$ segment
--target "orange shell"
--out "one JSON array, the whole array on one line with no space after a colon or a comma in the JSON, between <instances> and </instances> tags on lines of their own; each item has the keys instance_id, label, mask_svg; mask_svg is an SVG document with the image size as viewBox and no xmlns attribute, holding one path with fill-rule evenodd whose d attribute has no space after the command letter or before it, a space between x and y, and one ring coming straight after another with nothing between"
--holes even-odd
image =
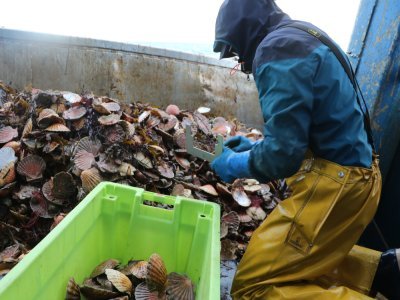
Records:
<instances>
[{"instance_id":1,"label":"orange shell","mask_svg":"<svg viewBox=\"0 0 400 300\"><path fill-rule=\"evenodd\" d=\"M60 123L55 123L57 124L53 124L46 128L45 131L54 132L70 132L70 129L64 125Z\"/></svg>"},{"instance_id":2,"label":"orange shell","mask_svg":"<svg viewBox=\"0 0 400 300\"><path fill-rule=\"evenodd\" d=\"M132 283L128 277L124 274L122 272L112 269L105 269L105 273L108 279L119 292L131 294L132 290Z\"/></svg>"},{"instance_id":3,"label":"orange shell","mask_svg":"<svg viewBox=\"0 0 400 300\"><path fill-rule=\"evenodd\" d=\"M157 291L159 294L164 292L167 280L167 272L166 267L160 255L156 254L152 254L148 262L146 281L149 291Z\"/></svg>"},{"instance_id":4,"label":"orange shell","mask_svg":"<svg viewBox=\"0 0 400 300\"><path fill-rule=\"evenodd\" d=\"M103 180L98 169L94 168L89 168L91 169L85 170L81 173L80 177L82 181L82 186L85 192L89 192L93 189Z\"/></svg>"}]
</instances>

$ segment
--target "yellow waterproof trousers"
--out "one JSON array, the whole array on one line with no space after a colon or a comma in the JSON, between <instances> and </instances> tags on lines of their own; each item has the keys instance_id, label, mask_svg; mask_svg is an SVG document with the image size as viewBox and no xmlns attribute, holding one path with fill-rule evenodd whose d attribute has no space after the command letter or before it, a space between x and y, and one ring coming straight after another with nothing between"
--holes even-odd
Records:
<instances>
[{"instance_id":1,"label":"yellow waterproof trousers","mask_svg":"<svg viewBox=\"0 0 400 300\"><path fill-rule=\"evenodd\" d=\"M292 191L292 196L280 203L253 234L247 249L238 267L233 283L231 292L234 299L246 300L267 299L294 299L298 300L325 299L371 299L368 295L381 253L354 245L375 214L378 205L381 189L381 177L378 165L378 159L374 159L371 169L355 167L346 167L321 159L306 159L298 172L287 180L288 184Z\"/></svg>"}]
</instances>

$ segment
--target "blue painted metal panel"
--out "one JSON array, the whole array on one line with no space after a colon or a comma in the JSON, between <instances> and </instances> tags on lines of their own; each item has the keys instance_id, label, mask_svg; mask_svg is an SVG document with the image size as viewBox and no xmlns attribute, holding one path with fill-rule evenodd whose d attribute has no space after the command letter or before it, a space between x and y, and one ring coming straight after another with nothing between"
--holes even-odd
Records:
<instances>
[{"instance_id":1,"label":"blue painted metal panel","mask_svg":"<svg viewBox=\"0 0 400 300\"><path fill-rule=\"evenodd\" d=\"M362 91L371 113L374 139L381 158L381 168L383 176L386 177L400 140L400 83L400 0L362 0L356 25L349 50L352 57L352 62L356 68L356 74Z\"/></svg>"},{"instance_id":2,"label":"blue painted metal panel","mask_svg":"<svg viewBox=\"0 0 400 300\"><path fill-rule=\"evenodd\" d=\"M380 166L384 179L384 183L382 195L374 223L369 226L359 242L362 245L379 250L383 250L387 247L400 247L400 236L397 231L400 226L400 98L400 0L362 0L351 43L349 49L351 62L355 68L357 78L371 114L373 134L377 150L380 156ZM384 237L386 246L382 239L379 230Z\"/></svg>"}]
</instances>

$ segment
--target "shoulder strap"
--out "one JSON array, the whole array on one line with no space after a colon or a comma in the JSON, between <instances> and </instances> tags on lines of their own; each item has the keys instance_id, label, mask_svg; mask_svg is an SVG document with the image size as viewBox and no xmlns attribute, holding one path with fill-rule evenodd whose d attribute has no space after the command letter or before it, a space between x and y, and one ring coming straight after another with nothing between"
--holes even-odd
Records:
<instances>
[{"instance_id":1,"label":"shoulder strap","mask_svg":"<svg viewBox=\"0 0 400 300\"><path fill-rule=\"evenodd\" d=\"M373 151L375 151L373 140L370 118L368 110L364 98L360 89L353 70L350 63L339 49L333 42L330 38L320 31L310 27L302 23L296 22L283 26L286 27L291 27L299 29L308 33L316 38L330 49L334 54L338 60L341 64L344 70L348 76L352 84L356 94L357 101L364 116L364 126L367 133L368 139ZM365 110L362 107L359 95L361 95L364 104Z\"/></svg>"}]
</instances>

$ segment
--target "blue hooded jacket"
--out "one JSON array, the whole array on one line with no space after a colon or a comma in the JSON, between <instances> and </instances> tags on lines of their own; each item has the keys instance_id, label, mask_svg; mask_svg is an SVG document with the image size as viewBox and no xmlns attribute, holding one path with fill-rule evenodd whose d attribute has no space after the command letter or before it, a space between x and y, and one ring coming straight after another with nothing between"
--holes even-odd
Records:
<instances>
[{"instance_id":1,"label":"blue hooded jacket","mask_svg":"<svg viewBox=\"0 0 400 300\"><path fill-rule=\"evenodd\" d=\"M342 66L332 51L315 37L299 29L285 26L293 22L290 17L281 10L273 0L225 0L221 7L216 22L216 39L214 45L214 52L221 52L221 58L237 55L243 64L242 70L253 74L259 94L259 99L264 120L264 140L253 147L249 154L250 173L259 180L266 181L291 176L298 170L308 148L318 157L346 166L371 167L372 153L364 126L363 114L357 102L356 94L350 81ZM310 23L301 22L310 27L322 31Z\"/></svg>"}]
</instances>

